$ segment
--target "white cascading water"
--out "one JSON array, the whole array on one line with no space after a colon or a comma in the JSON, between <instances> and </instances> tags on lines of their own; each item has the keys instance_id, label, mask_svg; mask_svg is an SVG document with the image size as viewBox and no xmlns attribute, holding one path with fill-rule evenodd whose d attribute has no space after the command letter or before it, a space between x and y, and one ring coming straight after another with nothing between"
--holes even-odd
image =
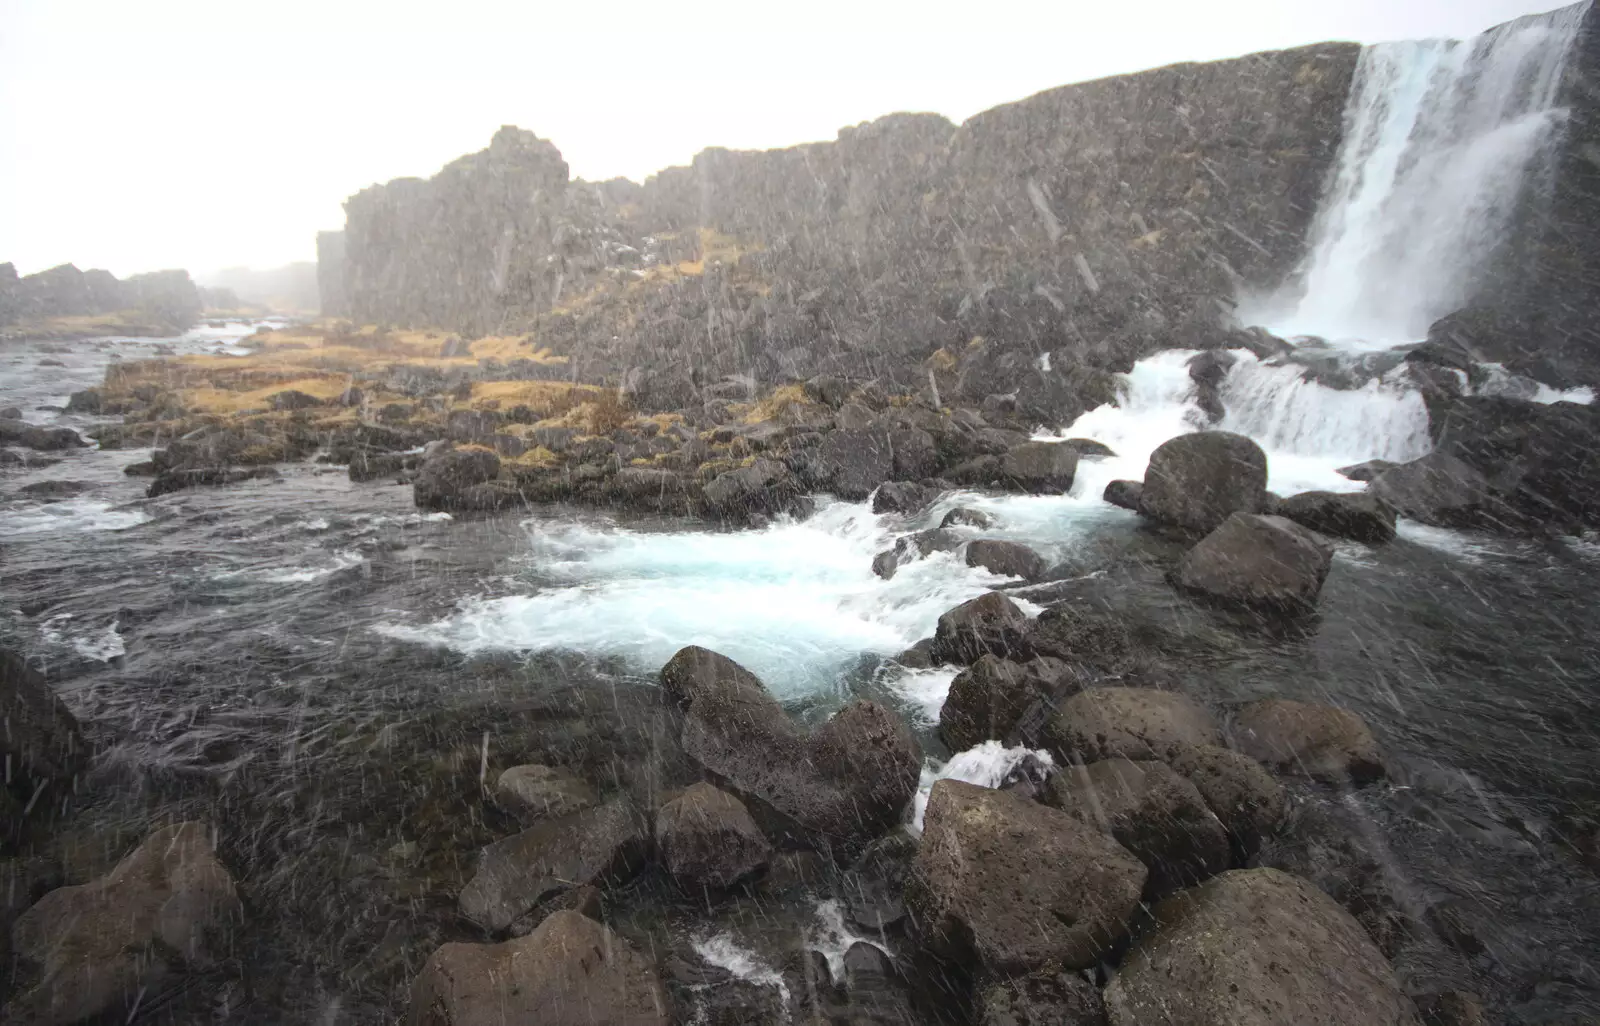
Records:
<instances>
[{"instance_id":1,"label":"white cascading water","mask_svg":"<svg viewBox=\"0 0 1600 1026\"><path fill-rule=\"evenodd\" d=\"M1512 21L1466 41L1438 40L1386 43L1366 48L1360 58L1345 118L1345 132L1337 172L1314 225L1311 248L1297 291L1246 309L1251 322L1263 324L1282 337L1316 335L1345 345L1382 348L1423 338L1432 322L1468 303L1528 185L1543 164L1567 112L1556 106L1564 66L1588 4Z\"/></svg>"}]
</instances>

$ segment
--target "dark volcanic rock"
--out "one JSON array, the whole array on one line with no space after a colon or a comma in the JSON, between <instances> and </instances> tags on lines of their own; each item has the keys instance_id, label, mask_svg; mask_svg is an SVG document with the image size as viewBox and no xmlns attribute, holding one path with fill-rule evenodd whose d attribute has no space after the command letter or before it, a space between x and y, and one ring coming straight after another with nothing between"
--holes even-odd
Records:
<instances>
[{"instance_id":1,"label":"dark volcanic rock","mask_svg":"<svg viewBox=\"0 0 1600 1026\"><path fill-rule=\"evenodd\" d=\"M1035 494L1059 494L1070 490L1074 479L1079 455L1077 449L1063 443L1029 441L1012 448L1001 458L1000 471L1007 482L1023 491Z\"/></svg>"},{"instance_id":2,"label":"dark volcanic rock","mask_svg":"<svg viewBox=\"0 0 1600 1026\"><path fill-rule=\"evenodd\" d=\"M572 910L553 913L528 936L494 945L448 943L434 952L413 984L408 1026L501 1026L514 1022L538 1023L542 1026L669 1026L667 996L651 961L606 927Z\"/></svg>"},{"instance_id":3,"label":"dark volcanic rock","mask_svg":"<svg viewBox=\"0 0 1600 1026\"><path fill-rule=\"evenodd\" d=\"M92 485L86 482L62 480L51 480L28 484L18 490L19 494L28 498L44 501L54 501L78 495L91 489Z\"/></svg>"},{"instance_id":4,"label":"dark volcanic rock","mask_svg":"<svg viewBox=\"0 0 1600 1026\"><path fill-rule=\"evenodd\" d=\"M1128 480L1113 480L1107 484L1102 495L1104 501L1115 506L1137 512L1140 510L1143 488L1143 482Z\"/></svg>"},{"instance_id":5,"label":"dark volcanic rock","mask_svg":"<svg viewBox=\"0 0 1600 1026\"><path fill-rule=\"evenodd\" d=\"M592 786L567 770L540 764L525 764L508 768L497 778L494 795L496 804L526 827L542 820L560 818L595 806L601 801Z\"/></svg>"},{"instance_id":6,"label":"dark volcanic rock","mask_svg":"<svg viewBox=\"0 0 1600 1026\"><path fill-rule=\"evenodd\" d=\"M1400 465L1391 461L1376 459L1372 459L1361 463L1339 468L1337 472L1348 479L1363 482L1370 482L1383 473Z\"/></svg>"},{"instance_id":7,"label":"dark volcanic rock","mask_svg":"<svg viewBox=\"0 0 1600 1026\"><path fill-rule=\"evenodd\" d=\"M1133 652L1134 641L1126 623L1116 615L1070 602L1061 602L1044 610L1034 622L1029 638L1030 644L1039 654L1090 666L1109 672L1119 672Z\"/></svg>"},{"instance_id":8,"label":"dark volcanic rock","mask_svg":"<svg viewBox=\"0 0 1600 1026\"><path fill-rule=\"evenodd\" d=\"M1317 597L1331 565L1333 546L1318 535L1282 517L1236 513L1192 548L1181 561L1173 577L1177 586L1214 601L1244 608L1302 614L1315 610Z\"/></svg>"},{"instance_id":9,"label":"dark volcanic rock","mask_svg":"<svg viewBox=\"0 0 1600 1026\"><path fill-rule=\"evenodd\" d=\"M1044 559L1031 549L1018 543L992 539L976 539L968 544L966 552L967 566L980 567L1000 576L1021 578L1027 581L1037 580L1049 568Z\"/></svg>"},{"instance_id":10,"label":"dark volcanic rock","mask_svg":"<svg viewBox=\"0 0 1600 1026\"><path fill-rule=\"evenodd\" d=\"M1157 894L1192 885L1230 867L1231 849L1225 828L1193 784L1161 762L1115 758L1068 767L1052 778L1046 801L1089 825L1106 831L1150 869L1149 889Z\"/></svg>"},{"instance_id":11,"label":"dark volcanic rock","mask_svg":"<svg viewBox=\"0 0 1600 1026\"><path fill-rule=\"evenodd\" d=\"M701 492L709 514L726 522L749 523L758 518L800 511L806 505L805 489L784 464L773 460L757 459L749 466L726 471L707 483Z\"/></svg>"},{"instance_id":12,"label":"dark volcanic rock","mask_svg":"<svg viewBox=\"0 0 1600 1026\"><path fill-rule=\"evenodd\" d=\"M940 712L939 727L941 737L953 752L960 752L990 739L1005 740L1031 705L1053 695L1069 670L1068 666L1055 659L1034 659L1021 664L986 653L955 677Z\"/></svg>"},{"instance_id":13,"label":"dark volcanic rock","mask_svg":"<svg viewBox=\"0 0 1600 1026\"><path fill-rule=\"evenodd\" d=\"M1177 693L1133 688L1090 688L1077 693L1060 706L1048 727L1052 748L1062 764L1117 758L1137 760L1167 759L1188 746L1221 744L1221 732L1210 713L1186 696Z\"/></svg>"},{"instance_id":14,"label":"dark volcanic rock","mask_svg":"<svg viewBox=\"0 0 1600 1026\"><path fill-rule=\"evenodd\" d=\"M1103 1002L1098 987L1081 973L1058 969L1044 969L1026 975L993 983L983 989L977 997L978 1026L1106 1026Z\"/></svg>"},{"instance_id":15,"label":"dark volcanic rock","mask_svg":"<svg viewBox=\"0 0 1600 1026\"><path fill-rule=\"evenodd\" d=\"M43 451L57 451L84 447L88 444L71 428L45 428L28 424L18 419L0 418L0 445L13 445Z\"/></svg>"},{"instance_id":16,"label":"dark volcanic rock","mask_svg":"<svg viewBox=\"0 0 1600 1026\"><path fill-rule=\"evenodd\" d=\"M936 662L970 664L986 653L1012 659L1025 659L1031 656L1031 648L1025 639L1031 623L1025 613L1005 596L997 592L988 592L946 612L938 621L931 654Z\"/></svg>"},{"instance_id":17,"label":"dark volcanic rock","mask_svg":"<svg viewBox=\"0 0 1600 1026\"><path fill-rule=\"evenodd\" d=\"M923 837L906 897L925 943L947 959L973 959L991 973L1020 974L1056 965L1079 969L1092 967L1124 934L1145 882L1146 868L1111 838L1061 812L1013 794L946 779L934 783L925 815Z\"/></svg>"},{"instance_id":18,"label":"dark volcanic rock","mask_svg":"<svg viewBox=\"0 0 1600 1026\"><path fill-rule=\"evenodd\" d=\"M578 886L623 882L637 872L648 856L650 841L648 830L638 812L623 798L557 819L547 819L517 834L489 845L484 851L476 874L460 894L460 910L467 919L492 932L505 931L515 920L551 896Z\"/></svg>"},{"instance_id":19,"label":"dark volcanic rock","mask_svg":"<svg viewBox=\"0 0 1600 1026\"><path fill-rule=\"evenodd\" d=\"M913 514L918 513L941 494L938 488L911 482L886 482L873 494L872 505L872 513L890 513Z\"/></svg>"},{"instance_id":20,"label":"dark volcanic rock","mask_svg":"<svg viewBox=\"0 0 1600 1026\"><path fill-rule=\"evenodd\" d=\"M6 728L0 732L0 751L6 771L5 784L25 803L39 793L45 809L58 802L60 796L71 793L74 779L85 769L92 751L83 737L79 724L42 675L28 666L19 655L0 647L0 723Z\"/></svg>"},{"instance_id":21,"label":"dark volcanic rock","mask_svg":"<svg viewBox=\"0 0 1600 1026\"><path fill-rule=\"evenodd\" d=\"M1379 545L1395 538L1395 510L1379 498L1366 493L1338 493L1314 491L1297 494L1278 501L1276 514L1322 534Z\"/></svg>"},{"instance_id":22,"label":"dark volcanic rock","mask_svg":"<svg viewBox=\"0 0 1600 1026\"><path fill-rule=\"evenodd\" d=\"M686 890L723 890L764 869L773 849L739 799L704 782L695 784L656 813L655 833L658 849L670 873Z\"/></svg>"},{"instance_id":23,"label":"dark volcanic rock","mask_svg":"<svg viewBox=\"0 0 1600 1026\"><path fill-rule=\"evenodd\" d=\"M1154 910L1158 926L1135 946L1103 993L1111 1026L1280 1026L1288 1022L1335 1026L1415 1026L1410 1004L1400 991L1387 961L1354 919L1311 884L1271 869L1233 871L1165 900Z\"/></svg>"},{"instance_id":24,"label":"dark volcanic rock","mask_svg":"<svg viewBox=\"0 0 1600 1026\"><path fill-rule=\"evenodd\" d=\"M890 828L916 791L922 754L909 730L900 719L876 703L859 701L847 706L807 736L749 671L718 653L692 646L679 651L661 670L662 688L684 711L682 746L687 754L748 803L758 819L808 845L855 845Z\"/></svg>"},{"instance_id":25,"label":"dark volcanic rock","mask_svg":"<svg viewBox=\"0 0 1600 1026\"><path fill-rule=\"evenodd\" d=\"M1185 747L1169 761L1172 768L1193 783L1228 832L1238 853L1245 858L1253 855L1266 837L1271 836L1282 822L1287 808L1287 794L1281 784L1255 760L1239 752L1211 745Z\"/></svg>"},{"instance_id":26,"label":"dark volcanic rock","mask_svg":"<svg viewBox=\"0 0 1600 1026\"><path fill-rule=\"evenodd\" d=\"M241 483L252 480L277 480L281 476L275 468L268 466L234 469L220 468L161 471L145 492L150 498L198 487L213 487Z\"/></svg>"},{"instance_id":27,"label":"dark volcanic rock","mask_svg":"<svg viewBox=\"0 0 1600 1026\"><path fill-rule=\"evenodd\" d=\"M231 877L213 853L212 830L204 823L187 822L157 830L106 875L88 883L52 891L21 916L13 928L14 953L23 963L38 970L4 1010L4 1022L65 1026L108 1012L121 1020L127 1007L177 981L186 970L209 968L228 953L230 934L244 915Z\"/></svg>"},{"instance_id":28,"label":"dark volcanic rock","mask_svg":"<svg viewBox=\"0 0 1600 1026\"><path fill-rule=\"evenodd\" d=\"M414 501L417 506L428 509L447 510L463 508L463 493L471 487L484 484L498 478L500 471L500 459L493 451L475 448L454 448L435 453L423 462L414 485Z\"/></svg>"},{"instance_id":29,"label":"dark volcanic rock","mask_svg":"<svg viewBox=\"0 0 1600 1026\"><path fill-rule=\"evenodd\" d=\"M949 511L942 520L940 524L940 528L949 528L963 526L985 529L995 526L995 519L992 515L982 511L965 507L957 507Z\"/></svg>"},{"instance_id":30,"label":"dark volcanic rock","mask_svg":"<svg viewBox=\"0 0 1600 1026\"><path fill-rule=\"evenodd\" d=\"M842 499L857 501L866 499L878 486L895 477L894 452L888 433L880 431L849 431L837 430L827 434L817 452L815 486Z\"/></svg>"},{"instance_id":31,"label":"dark volcanic rock","mask_svg":"<svg viewBox=\"0 0 1600 1026\"><path fill-rule=\"evenodd\" d=\"M1241 709L1234 721L1234 737L1241 751L1282 772L1305 775L1336 784L1352 780L1361 783L1382 777L1385 771L1381 750L1366 723L1357 714L1330 706L1307 704L1284 699L1268 699L1254 702Z\"/></svg>"},{"instance_id":32,"label":"dark volcanic rock","mask_svg":"<svg viewBox=\"0 0 1600 1026\"><path fill-rule=\"evenodd\" d=\"M1162 444L1152 453L1140 495L1140 512L1153 519L1199 533L1212 532L1235 512L1254 513L1260 509L1266 489L1267 463L1265 453L1250 439L1233 433L1210 431L1178 436Z\"/></svg>"},{"instance_id":33,"label":"dark volcanic rock","mask_svg":"<svg viewBox=\"0 0 1600 1026\"><path fill-rule=\"evenodd\" d=\"M1386 503L1404 516L1425 524L1458 527L1492 526L1505 520L1489 482L1480 472L1461 460L1446 453L1436 451L1419 459L1389 470L1374 478L1369 485L1367 494Z\"/></svg>"},{"instance_id":34,"label":"dark volcanic rock","mask_svg":"<svg viewBox=\"0 0 1600 1026\"><path fill-rule=\"evenodd\" d=\"M396 478L405 473L412 458L398 453L371 453L364 450L353 453L346 472L352 482L365 482L385 478Z\"/></svg>"},{"instance_id":35,"label":"dark volcanic rock","mask_svg":"<svg viewBox=\"0 0 1600 1026\"><path fill-rule=\"evenodd\" d=\"M66 412L93 415L99 415L103 409L103 396L98 389L92 388L72 393L69 398L66 408Z\"/></svg>"}]
</instances>

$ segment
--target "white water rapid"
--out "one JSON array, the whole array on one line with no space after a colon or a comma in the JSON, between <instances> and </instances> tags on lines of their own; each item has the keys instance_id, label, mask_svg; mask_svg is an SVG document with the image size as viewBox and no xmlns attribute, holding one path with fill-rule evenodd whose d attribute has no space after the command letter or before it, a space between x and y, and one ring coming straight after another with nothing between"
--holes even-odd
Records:
<instances>
[{"instance_id":1,"label":"white water rapid","mask_svg":"<svg viewBox=\"0 0 1600 1026\"><path fill-rule=\"evenodd\" d=\"M1345 118L1345 134L1337 170L1313 228L1312 245L1297 289L1243 309L1244 316L1283 337L1314 335L1346 344L1380 348L1423 338L1432 322L1468 303L1520 202L1536 185L1567 112L1556 106L1561 75L1588 4L1579 5L1520 19L1464 41L1436 40L1387 43L1366 48L1360 57Z\"/></svg>"}]
</instances>

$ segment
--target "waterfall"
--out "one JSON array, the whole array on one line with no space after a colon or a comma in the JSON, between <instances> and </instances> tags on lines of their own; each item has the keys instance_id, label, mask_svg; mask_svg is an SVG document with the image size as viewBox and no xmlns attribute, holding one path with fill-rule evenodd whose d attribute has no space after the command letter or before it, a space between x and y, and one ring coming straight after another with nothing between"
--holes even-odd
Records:
<instances>
[{"instance_id":1,"label":"waterfall","mask_svg":"<svg viewBox=\"0 0 1600 1026\"><path fill-rule=\"evenodd\" d=\"M1435 320L1469 303L1530 182L1544 166L1567 112L1556 106L1563 70L1589 4L1582 4L1508 23L1467 41L1436 40L1379 44L1362 51L1345 114L1345 132L1337 167L1313 227L1308 255L1292 293L1242 307L1242 314L1282 336L1317 335L1351 347L1381 347L1421 339Z\"/></svg>"}]
</instances>

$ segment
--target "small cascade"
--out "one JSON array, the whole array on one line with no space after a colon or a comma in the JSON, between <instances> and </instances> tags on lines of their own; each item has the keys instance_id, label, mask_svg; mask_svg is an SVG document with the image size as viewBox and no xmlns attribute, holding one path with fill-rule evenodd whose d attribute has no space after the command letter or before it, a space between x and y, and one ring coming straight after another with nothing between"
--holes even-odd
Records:
<instances>
[{"instance_id":1,"label":"small cascade","mask_svg":"<svg viewBox=\"0 0 1600 1026\"><path fill-rule=\"evenodd\" d=\"M1432 322L1470 302L1532 181L1536 181L1567 114L1557 103L1563 70L1589 4L1585 3L1508 23L1467 41L1436 40L1379 44L1362 52L1348 104L1339 164L1313 228L1310 251L1295 291L1241 309L1248 322L1263 324L1280 336L1316 335L1350 346L1382 347L1423 338Z\"/></svg>"}]
</instances>

